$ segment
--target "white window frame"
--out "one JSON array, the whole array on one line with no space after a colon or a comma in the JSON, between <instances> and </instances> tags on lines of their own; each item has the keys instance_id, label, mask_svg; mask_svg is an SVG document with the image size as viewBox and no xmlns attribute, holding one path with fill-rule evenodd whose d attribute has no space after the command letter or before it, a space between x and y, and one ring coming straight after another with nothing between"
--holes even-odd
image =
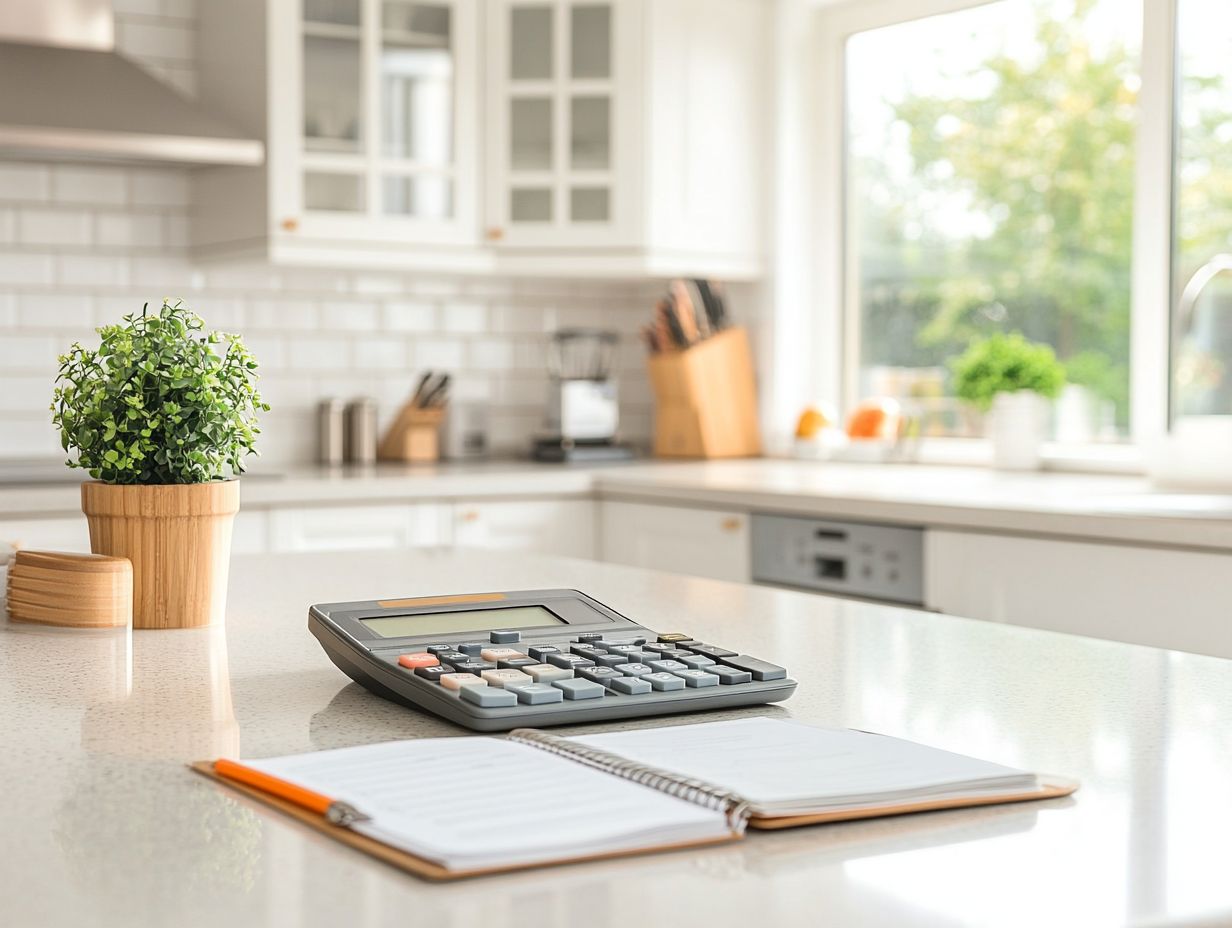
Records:
<instances>
[{"instance_id":1,"label":"white window frame","mask_svg":"<svg viewBox=\"0 0 1232 928\"><path fill-rule=\"evenodd\" d=\"M1173 119L1176 0L1142 0L1143 23L1133 225L1130 358L1130 434L1128 443L1045 447L1045 466L1061 469L1142 471L1142 449L1160 440L1167 430L1172 293L1172 221ZM812 35L812 68L806 79L813 89L812 114L813 256L809 306L781 304L776 329L791 329L790 317L810 313L816 364L810 369L807 382L796 385L797 395L814 396L845 414L858 397L859 349L855 256L846 253L846 190L845 53L847 39L854 33L980 6L996 0L856 0L822 6L815 11ZM931 439L923 443L923 457L931 462L978 463L991 458L987 441L966 439ZM787 385L776 385L779 396Z\"/></svg>"}]
</instances>

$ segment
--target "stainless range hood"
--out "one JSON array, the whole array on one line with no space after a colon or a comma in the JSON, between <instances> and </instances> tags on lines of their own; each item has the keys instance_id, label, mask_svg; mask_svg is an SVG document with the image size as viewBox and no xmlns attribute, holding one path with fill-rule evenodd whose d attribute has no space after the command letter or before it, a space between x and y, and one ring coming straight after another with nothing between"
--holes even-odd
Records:
<instances>
[{"instance_id":1,"label":"stainless range hood","mask_svg":"<svg viewBox=\"0 0 1232 928\"><path fill-rule=\"evenodd\" d=\"M0 8L0 157L161 163L258 165L264 160L264 146L215 117L114 51L114 24L110 0L2 0Z\"/></svg>"}]
</instances>

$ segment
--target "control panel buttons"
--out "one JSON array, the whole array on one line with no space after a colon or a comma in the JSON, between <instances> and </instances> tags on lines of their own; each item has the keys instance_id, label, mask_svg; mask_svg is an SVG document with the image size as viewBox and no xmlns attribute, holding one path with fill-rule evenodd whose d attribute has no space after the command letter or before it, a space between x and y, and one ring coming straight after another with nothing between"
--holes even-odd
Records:
<instances>
[{"instance_id":1,"label":"control panel buttons","mask_svg":"<svg viewBox=\"0 0 1232 928\"><path fill-rule=\"evenodd\" d=\"M513 630L494 630L490 632L490 642L496 644L506 644L519 642L521 636L519 631Z\"/></svg>"}]
</instances>

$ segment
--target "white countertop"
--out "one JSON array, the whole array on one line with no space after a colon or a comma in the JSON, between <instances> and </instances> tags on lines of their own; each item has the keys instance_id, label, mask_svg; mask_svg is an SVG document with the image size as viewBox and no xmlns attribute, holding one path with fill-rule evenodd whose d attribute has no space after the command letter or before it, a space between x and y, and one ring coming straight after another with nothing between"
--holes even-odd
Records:
<instances>
[{"instance_id":1,"label":"white countertop","mask_svg":"<svg viewBox=\"0 0 1232 928\"><path fill-rule=\"evenodd\" d=\"M226 629L121 633L0 627L0 780L7 790L0 818L0 924L16 926L386 926L415 924L622 928L661 914L665 925L991 926L1214 925L1232 922L1232 789L1232 662L815 596L562 559L427 551L237 558ZM372 696L335 670L305 627L305 607L314 601L552 586L578 587L656 629L685 631L786 664L801 685L787 703L725 715L766 714L882 732L1018 766L1081 778L1084 787L1070 799L752 834L740 844L440 885L425 883L340 846L189 772L184 762L226 754L254 757L408 737L465 735L465 731Z\"/></svg>"},{"instance_id":2,"label":"white countertop","mask_svg":"<svg viewBox=\"0 0 1232 928\"><path fill-rule=\"evenodd\" d=\"M244 477L241 504L250 510L280 506L490 498L599 497L942 527L1232 550L1232 495L1155 492L1144 478L1111 475L999 472L988 468L825 463L769 459L694 462L649 461L582 467L512 461L339 469L305 468L278 475ZM31 487L0 486L0 519L68 515L81 511L76 483Z\"/></svg>"}]
</instances>

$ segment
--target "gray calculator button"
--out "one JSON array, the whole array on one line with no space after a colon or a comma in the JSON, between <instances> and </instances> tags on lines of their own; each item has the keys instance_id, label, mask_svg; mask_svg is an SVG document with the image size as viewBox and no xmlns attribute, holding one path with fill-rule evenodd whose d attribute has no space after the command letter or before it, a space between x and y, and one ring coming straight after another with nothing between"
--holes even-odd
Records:
<instances>
[{"instance_id":1,"label":"gray calculator button","mask_svg":"<svg viewBox=\"0 0 1232 928\"><path fill-rule=\"evenodd\" d=\"M618 670L624 675L634 677L639 677L653 672L652 668L645 663L639 662L628 663L615 665L614 669Z\"/></svg>"},{"instance_id":2,"label":"gray calculator button","mask_svg":"<svg viewBox=\"0 0 1232 928\"><path fill-rule=\"evenodd\" d=\"M474 660L465 662L457 662L453 664L455 672L466 672L478 675L487 670L492 670L496 669L496 664L492 662Z\"/></svg>"},{"instance_id":3,"label":"gray calculator button","mask_svg":"<svg viewBox=\"0 0 1232 928\"><path fill-rule=\"evenodd\" d=\"M433 654L439 654L453 651L454 649L452 645L444 644L432 644L423 648L423 650Z\"/></svg>"},{"instance_id":4,"label":"gray calculator button","mask_svg":"<svg viewBox=\"0 0 1232 928\"><path fill-rule=\"evenodd\" d=\"M490 632L490 642L496 644L502 644L515 643L520 641L520 632L511 630L494 630Z\"/></svg>"},{"instance_id":5,"label":"gray calculator button","mask_svg":"<svg viewBox=\"0 0 1232 928\"><path fill-rule=\"evenodd\" d=\"M684 679L669 672L656 672L637 678L649 682L655 691L662 691L683 690L686 685Z\"/></svg>"},{"instance_id":6,"label":"gray calculator button","mask_svg":"<svg viewBox=\"0 0 1232 928\"><path fill-rule=\"evenodd\" d=\"M547 683L532 683L508 686L505 691L515 693L518 701L524 704L535 705L554 703L562 701L564 697L563 691Z\"/></svg>"},{"instance_id":7,"label":"gray calculator button","mask_svg":"<svg viewBox=\"0 0 1232 928\"><path fill-rule=\"evenodd\" d=\"M592 660L599 655L605 654L606 652L590 644L583 643L579 644L572 644L569 649L570 653L577 654Z\"/></svg>"},{"instance_id":8,"label":"gray calculator button","mask_svg":"<svg viewBox=\"0 0 1232 928\"><path fill-rule=\"evenodd\" d=\"M712 658L721 658L733 656L737 653L720 647L697 642L690 642L685 648L695 653Z\"/></svg>"},{"instance_id":9,"label":"gray calculator button","mask_svg":"<svg viewBox=\"0 0 1232 928\"><path fill-rule=\"evenodd\" d=\"M675 675L683 679L688 687L695 688L700 688L710 686L717 686L719 683L719 677L702 669L685 669L687 670L674 671Z\"/></svg>"},{"instance_id":10,"label":"gray calculator button","mask_svg":"<svg viewBox=\"0 0 1232 928\"><path fill-rule=\"evenodd\" d=\"M723 663L751 673L754 680L763 681L782 679L786 677L786 671L783 667L745 655L723 656Z\"/></svg>"},{"instance_id":11,"label":"gray calculator button","mask_svg":"<svg viewBox=\"0 0 1232 928\"><path fill-rule=\"evenodd\" d=\"M642 646L643 651L658 653L674 650L674 646L666 643L648 643Z\"/></svg>"},{"instance_id":12,"label":"gray calculator button","mask_svg":"<svg viewBox=\"0 0 1232 928\"><path fill-rule=\"evenodd\" d=\"M574 654L556 653L550 653L546 655L546 662L562 668L571 669L576 669L582 667L593 666L594 662L579 655Z\"/></svg>"},{"instance_id":13,"label":"gray calculator button","mask_svg":"<svg viewBox=\"0 0 1232 928\"><path fill-rule=\"evenodd\" d=\"M628 695L641 695L652 691L652 684L640 677L623 676L611 680L609 684L610 689L616 692Z\"/></svg>"},{"instance_id":14,"label":"gray calculator button","mask_svg":"<svg viewBox=\"0 0 1232 928\"><path fill-rule=\"evenodd\" d=\"M603 653L593 657L594 662L598 665L604 667L611 667L628 662L628 658L621 654Z\"/></svg>"},{"instance_id":15,"label":"gray calculator button","mask_svg":"<svg viewBox=\"0 0 1232 928\"><path fill-rule=\"evenodd\" d=\"M529 656L542 661L547 653L555 653L559 652L559 648L548 645L531 645L526 649Z\"/></svg>"},{"instance_id":16,"label":"gray calculator button","mask_svg":"<svg viewBox=\"0 0 1232 928\"><path fill-rule=\"evenodd\" d=\"M499 669L520 669L525 667L539 665L539 661L530 657L519 657L521 658L504 659L498 660L497 665Z\"/></svg>"},{"instance_id":17,"label":"gray calculator button","mask_svg":"<svg viewBox=\"0 0 1232 928\"><path fill-rule=\"evenodd\" d=\"M728 685L733 685L751 682L752 678L752 674L747 671L739 670L734 668L721 665L714 665L716 666L706 667L706 671L717 676L721 684Z\"/></svg>"},{"instance_id":18,"label":"gray calculator button","mask_svg":"<svg viewBox=\"0 0 1232 928\"><path fill-rule=\"evenodd\" d=\"M655 672L671 672L688 669L685 664L674 660L652 660L647 662L648 666Z\"/></svg>"},{"instance_id":19,"label":"gray calculator button","mask_svg":"<svg viewBox=\"0 0 1232 928\"><path fill-rule=\"evenodd\" d=\"M580 643L585 642L591 642L601 640L603 637L602 633L583 633L585 634L580 634L573 640Z\"/></svg>"},{"instance_id":20,"label":"gray calculator button","mask_svg":"<svg viewBox=\"0 0 1232 928\"><path fill-rule=\"evenodd\" d=\"M487 642L466 642L457 645L457 650L463 653L474 656L479 654L487 646Z\"/></svg>"},{"instance_id":21,"label":"gray calculator button","mask_svg":"<svg viewBox=\"0 0 1232 928\"><path fill-rule=\"evenodd\" d=\"M446 663L453 664L472 660L471 656L460 651L450 650L451 651L439 652L436 655L441 662Z\"/></svg>"},{"instance_id":22,"label":"gray calculator button","mask_svg":"<svg viewBox=\"0 0 1232 928\"><path fill-rule=\"evenodd\" d=\"M608 653L620 655L639 651L641 650L638 646L631 644L623 644L601 643L597 646L603 647Z\"/></svg>"},{"instance_id":23,"label":"gray calculator button","mask_svg":"<svg viewBox=\"0 0 1232 928\"><path fill-rule=\"evenodd\" d=\"M598 683L583 679L573 678L571 679L554 681L551 685L561 690L565 698L571 700L579 700L595 698L601 698L605 692L605 687Z\"/></svg>"},{"instance_id":24,"label":"gray calculator button","mask_svg":"<svg viewBox=\"0 0 1232 928\"><path fill-rule=\"evenodd\" d=\"M515 706L519 698L512 692L486 685L481 686L464 686L459 691L461 698L465 701L473 703L483 708L494 708Z\"/></svg>"},{"instance_id":25,"label":"gray calculator button","mask_svg":"<svg viewBox=\"0 0 1232 928\"><path fill-rule=\"evenodd\" d=\"M708 669L716 663L712 658L694 654L689 656L680 658L680 662L684 664L691 669L697 669L706 668Z\"/></svg>"},{"instance_id":26,"label":"gray calculator button","mask_svg":"<svg viewBox=\"0 0 1232 928\"><path fill-rule=\"evenodd\" d=\"M659 652L658 660L672 660L679 661L686 657L692 656L692 652L681 649L675 649L667 651Z\"/></svg>"},{"instance_id":27,"label":"gray calculator button","mask_svg":"<svg viewBox=\"0 0 1232 928\"><path fill-rule=\"evenodd\" d=\"M661 655L655 652L648 652L644 650L635 650L624 655L628 663L644 663L650 660L660 659Z\"/></svg>"},{"instance_id":28,"label":"gray calculator button","mask_svg":"<svg viewBox=\"0 0 1232 928\"><path fill-rule=\"evenodd\" d=\"M612 680L622 678L623 674L611 667L597 667L591 667L579 668L576 672L577 677L606 685L609 685Z\"/></svg>"}]
</instances>

